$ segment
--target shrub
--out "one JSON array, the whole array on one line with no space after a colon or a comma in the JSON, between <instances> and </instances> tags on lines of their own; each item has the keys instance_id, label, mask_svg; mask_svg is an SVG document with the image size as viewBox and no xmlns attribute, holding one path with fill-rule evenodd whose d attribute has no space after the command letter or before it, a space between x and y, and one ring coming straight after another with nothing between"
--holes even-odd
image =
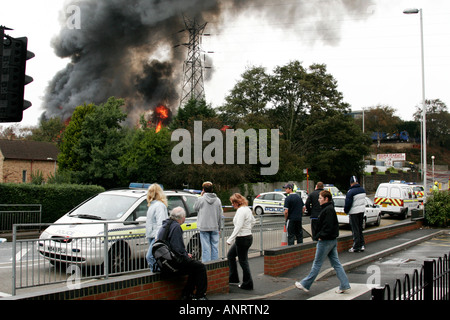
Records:
<instances>
[{"instance_id":1,"label":"shrub","mask_svg":"<svg viewBox=\"0 0 450 320\"><path fill-rule=\"evenodd\" d=\"M449 226L450 220L450 191L441 191L439 192L433 192L431 196L428 197L425 206L425 218L429 225L439 227L445 227Z\"/></svg>"},{"instance_id":2,"label":"shrub","mask_svg":"<svg viewBox=\"0 0 450 320\"><path fill-rule=\"evenodd\" d=\"M98 186L88 185L61 184L47 184L43 185L27 184L16 184L8 183L4 184L0 184L0 204L42 204L42 223L52 223L76 206L87 199L99 193L104 191L104 188Z\"/></svg>"}]
</instances>

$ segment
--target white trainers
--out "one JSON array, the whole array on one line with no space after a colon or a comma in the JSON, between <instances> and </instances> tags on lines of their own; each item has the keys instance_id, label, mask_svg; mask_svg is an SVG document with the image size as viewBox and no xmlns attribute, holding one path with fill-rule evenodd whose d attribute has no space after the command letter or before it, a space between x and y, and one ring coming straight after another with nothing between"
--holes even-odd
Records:
<instances>
[{"instance_id":1,"label":"white trainers","mask_svg":"<svg viewBox=\"0 0 450 320\"><path fill-rule=\"evenodd\" d=\"M345 289L343 290L339 288L337 288L335 292L335 293L339 294L343 294L348 293L351 289L352 288Z\"/></svg>"},{"instance_id":2,"label":"white trainers","mask_svg":"<svg viewBox=\"0 0 450 320\"><path fill-rule=\"evenodd\" d=\"M305 292L309 292L309 290L303 287L301 283L297 281L296 283L295 281L295 286L299 289L305 291Z\"/></svg>"}]
</instances>

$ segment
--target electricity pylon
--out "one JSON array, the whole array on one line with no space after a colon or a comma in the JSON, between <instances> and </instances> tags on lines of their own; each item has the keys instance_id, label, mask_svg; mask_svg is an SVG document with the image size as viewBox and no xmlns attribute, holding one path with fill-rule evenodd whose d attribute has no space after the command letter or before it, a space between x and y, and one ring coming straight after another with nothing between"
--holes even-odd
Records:
<instances>
[{"instance_id":1,"label":"electricity pylon","mask_svg":"<svg viewBox=\"0 0 450 320\"><path fill-rule=\"evenodd\" d=\"M191 99L201 100L205 98L204 81L203 77L204 73L204 66L202 63L201 54L202 56L201 42L204 30L207 24L208 23L201 24L200 25L196 19L191 20L184 16L183 16L185 24L185 29L181 31L189 31L189 42L182 44L188 48L188 54L183 66L184 77L182 87L182 93L180 103L181 108L185 103Z\"/></svg>"}]
</instances>

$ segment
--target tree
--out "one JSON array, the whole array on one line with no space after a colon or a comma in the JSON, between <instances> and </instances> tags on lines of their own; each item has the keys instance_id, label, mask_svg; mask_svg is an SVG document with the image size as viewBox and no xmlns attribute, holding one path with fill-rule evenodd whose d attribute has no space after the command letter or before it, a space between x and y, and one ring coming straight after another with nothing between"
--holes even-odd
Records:
<instances>
[{"instance_id":1,"label":"tree","mask_svg":"<svg viewBox=\"0 0 450 320\"><path fill-rule=\"evenodd\" d=\"M326 72L326 66L322 64L313 64L307 69L303 67L299 61L294 61L284 66L275 68L274 74L270 76L268 93L270 97L271 104L274 106L271 116L275 117L286 140L290 142L292 151L302 153L302 146L305 142L302 138L302 131L317 120L340 113L349 111L349 105L343 102L343 95L337 89L337 82L331 75Z\"/></svg>"},{"instance_id":2,"label":"tree","mask_svg":"<svg viewBox=\"0 0 450 320\"><path fill-rule=\"evenodd\" d=\"M76 107L69 122L63 135L60 147L60 153L58 157L58 165L60 170L75 171L81 171L81 161L79 157L80 155L76 152L76 148L79 144L79 140L82 134L82 126L84 122L86 117L95 110L96 106L93 104L85 105Z\"/></svg>"},{"instance_id":3,"label":"tree","mask_svg":"<svg viewBox=\"0 0 450 320\"><path fill-rule=\"evenodd\" d=\"M447 107L445 103L438 99L432 100L426 100L426 119L427 139L427 143L430 143L431 145L443 147L448 148L450 147L450 115L448 111ZM422 109L416 106L416 111L414 114L414 119L419 122L422 118Z\"/></svg>"},{"instance_id":4,"label":"tree","mask_svg":"<svg viewBox=\"0 0 450 320\"><path fill-rule=\"evenodd\" d=\"M142 129L129 130L126 140L127 149L120 158L120 165L128 181L148 183L158 182L165 184L169 182L166 178L165 172L169 171L171 163L170 159L171 149L170 131L166 128L162 128L157 134L153 128L144 128Z\"/></svg>"},{"instance_id":5,"label":"tree","mask_svg":"<svg viewBox=\"0 0 450 320\"><path fill-rule=\"evenodd\" d=\"M369 153L371 141L368 135L362 134L361 129L355 123L352 118L344 114L337 114L335 115L326 117L307 127L303 133L303 140L306 141L304 148L305 148L306 156L313 179L334 183L343 188L348 187L348 178L352 175L362 176L364 165L363 157Z\"/></svg>"},{"instance_id":6,"label":"tree","mask_svg":"<svg viewBox=\"0 0 450 320\"><path fill-rule=\"evenodd\" d=\"M199 121L204 120L211 119L216 117L216 113L214 109L203 100L190 99L186 104L186 105L179 109L177 114L172 121L170 125L170 130L175 130L181 128L187 129L189 128L193 128L194 121Z\"/></svg>"},{"instance_id":7,"label":"tree","mask_svg":"<svg viewBox=\"0 0 450 320\"><path fill-rule=\"evenodd\" d=\"M65 123L58 117L54 117L49 119L43 118L40 121L38 127L31 129L31 134L28 138L29 140L50 142L54 143L58 145L61 143L62 139L63 133L66 127Z\"/></svg>"},{"instance_id":8,"label":"tree","mask_svg":"<svg viewBox=\"0 0 450 320\"><path fill-rule=\"evenodd\" d=\"M124 100L111 97L107 102L99 106L93 105L85 105L76 109L64 135L64 140L62 144L60 157L59 158L61 169L71 171L76 182L86 184L94 184L109 188L120 185L123 180L123 176L119 160L125 148L125 130L121 125L127 115L120 109L124 104Z\"/></svg>"},{"instance_id":9,"label":"tree","mask_svg":"<svg viewBox=\"0 0 450 320\"><path fill-rule=\"evenodd\" d=\"M395 132L400 122L400 118L394 115L395 113L395 109L389 106L385 105L378 105L377 107L372 107L365 111L365 132L380 132L391 133Z\"/></svg>"},{"instance_id":10,"label":"tree","mask_svg":"<svg viewBox=\"0 0 450 320\"><path fill-rule=\"evenodd\" d=\"M242 75L242 80L238 81L225 99L225 104L219 108L220 117L224 123L232 127L242 126L257 127L265 127L270 125L270 118L266 116L269 98L266 92L269 78L263 67L250 67Z\"/></svg>"}]
</instances>

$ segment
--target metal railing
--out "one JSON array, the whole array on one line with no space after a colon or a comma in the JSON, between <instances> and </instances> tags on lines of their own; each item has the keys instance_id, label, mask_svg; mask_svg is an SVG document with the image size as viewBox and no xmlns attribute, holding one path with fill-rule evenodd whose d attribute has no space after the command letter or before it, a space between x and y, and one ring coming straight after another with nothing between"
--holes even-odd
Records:
<instances>
[{"instance_id":1,"label":"metal railing","mask_svg":"<svg viewBox=\"0 0 450 320\"><path fill-rule=\"evenodd\" d=\"M420 271L415 269L411 277L406 273L403 281L397 279L392 290L388 283L384 287L372 289L372 300L450 300L450 254L443 257L440 257L436 260L429 260L425 261Z\"/></svg>"},{"instance_id":2,"label":"metal railing","mask_svg":"<svg viewBox=\"0 0 450 320\"><path fill-rule=\"evenodd\" d=\"M0 204L0 232L12 232L14 224L37 224L41 223L42 213L42 204Z\"/></svg>"},{"instance_id":3,"label":"metal railing","mask_svg":"<svg viewBox=\"0 0 450 320\"><path fill-rule=\"evenodd\" d=\"M132 225L120 234L110 228L108 222L93 222L81 224L87 228L91 225L98 224L103 225L103 232L96 236L75 236L67 232L68 236L50 237L42 234L40 239L17 239L18 229L38 227L43 230L50 226L56 227L61 226L61 230L67 230L71 228L79 228L80 224L17 224L13 226L12 261L12 295L16 295L17 289L48 285L65 284L70 288L74 288L84 281L144 270L149 271L145 257L148 249L148 242L145 236L145 223L138 226ZM262 255L264 250L280 246L284 230L284 216L280 215L258 216L257 221L252 230L254 240L249 253L258 253ZM197 229L183 231L186 250L199 260L201 249L199 233ZM229 248L226 242L234 228L229 218L224 218L220 232L219 251L219 259L225 259Z\"/></svg>"}]
</instances>

